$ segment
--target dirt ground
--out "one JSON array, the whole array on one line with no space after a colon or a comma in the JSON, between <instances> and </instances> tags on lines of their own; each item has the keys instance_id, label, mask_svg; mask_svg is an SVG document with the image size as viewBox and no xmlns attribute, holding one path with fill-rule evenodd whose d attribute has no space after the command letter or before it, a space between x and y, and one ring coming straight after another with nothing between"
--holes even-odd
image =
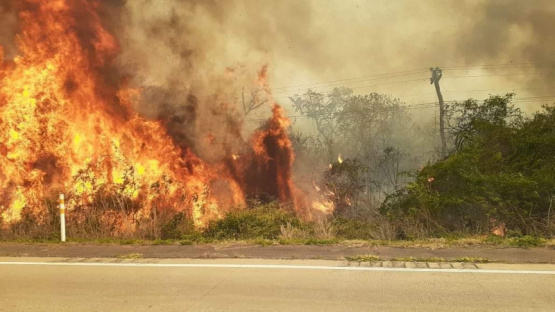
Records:
<instances>
[{"instance_id":1,"label":"dirt ground","mask_svg":"<svg viewBox=\"0 0 555 312\"><path fill-rule=\"evenodd\" d=\"M333 245L317 246L295 245L273 245L269 246L253 245L174 245L141 245L61 244L36 244L0 243L0 256L17 257L65 257L88 258L105 258L118 257L133 253L145 258L246 258L273 259L343 259L347 256L364 255L376 255L384 259L407 257L423 258L438 257L444 258L473 257L485 258L492 262L515 263L555 263L555 251L552 247L524 248L461 247L455 247L436 249L417 247L405 248L378 246L355 246Z\"/></svg>"}]
</instances>

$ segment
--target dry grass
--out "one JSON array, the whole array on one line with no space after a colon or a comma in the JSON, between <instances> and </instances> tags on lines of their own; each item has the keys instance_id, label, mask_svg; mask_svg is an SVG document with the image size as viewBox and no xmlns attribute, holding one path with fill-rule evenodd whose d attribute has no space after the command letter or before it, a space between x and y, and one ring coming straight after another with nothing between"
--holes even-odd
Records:
<instances>
[{"instance_id":1,"label":"dry grass","mask_svg":"<svg viewBox=\"0 0 555 312\"><path fill-rule=\"evenodd\" d=\"M452 262L473 263L488 263L491 261L486 258L478 257L462 257L452 258L432 257L402 257L398 258L393 258L389 260L393 261L414 262Z\"/></svg>"},{"instance_id":2,"label":"dry grass","mask_svg":"<svg viewBox=\"0 0 555 312\"><path fill-rule=\"evenodd\" d=\"M129 254L125 254L117 256L118 259L139 259L143 258L143 255L139 253L127 253Z\"/></svg>"},{"instance_id":3,"label":"dry grass","mask_svg":"<svg viewBox=\"0 0 555 312\"><path fill-rule=\"evenodd\" d=\"M280 228L280 239L288 240L295 239L302 239L306 237L308 235L303 230L293 226L289 221L285 225L281 225Z\"/></svg>"},{"instance_id":4,"label":"dry grass","mask_svg":"<svg viewBox=\"0 0 555 312\"><path fill-rule=\"evenodd\" d=\"M538 247L542 246L555 249L555 238L542 238L530 236L522 236L506 238L483 235L468 236L460 235L442 238L425 238L406 240L395 239L396 228L393 224L378 218L372 221L364 221L353 219L330 219L313 222L303 222L294 216L280 211L278 207L271 206L246 210L244 214L237 214L232 218L224 218L221 223L212 228L214 233L191 228L190 221L186 216L180 216L170 209L160 209L163 203L155 203L150 207L151 213L141 218L137 217L138 207L132 202L117 194L112 196L99 196L90 204L71 207L67 214L67 236L69 242L128 244L179 244L183 245L200 244L213 244L221 248L232 245L250 244L271 245L279 244L296 245L316 245L339 244L352 247L373 246L387 246L404 248L421 247L435 249L454 247ZM44 207L33 213L24 208L22 218L20 222L7 226L0 230L0 241L51 242L59 242L59 219L56 195L44 200ZM228 234L237 234L239 229L241 235L237 237Z\"/></svg>"},{"instance_id":5,"label":"dry grass","mask_svg":"<svg viewBox=\"0 0 555 312\"><path fill-rule=\"evenodd\" d=\"M326 219L322 220L320 220L316 222L313 226L314 237L318 239L330 240L336 238L335 233L335 229L332 223L330 222Z\"/></svg>"},{"instance_id":6,"label":"dry grass","mask_svg":"<svg viewBox=\"0 0 555 312\"><path fill-rule=\"evenodd\" d=\"M349 261L366 262L372 262L388 260L389 261L412 262L452 262L475 263L486 263L490 262L488 259L479 257L463 257L453 258L431 257L403 257L384 259L379 256L375 255L359 255L355 256L349 256L344 258Z\"/></svg>"},{"instance_id":7,"label":"dry grass","mask_svg":"<svg viewBox=\"0 0 555 312\"><path fill-rule=\"evenodd\" d=\"M355 256L348 256L344 258L349 261L365 262L369 262L382 261L382 258L376 255L359 255Z\"/></svg>"}]
</instances>

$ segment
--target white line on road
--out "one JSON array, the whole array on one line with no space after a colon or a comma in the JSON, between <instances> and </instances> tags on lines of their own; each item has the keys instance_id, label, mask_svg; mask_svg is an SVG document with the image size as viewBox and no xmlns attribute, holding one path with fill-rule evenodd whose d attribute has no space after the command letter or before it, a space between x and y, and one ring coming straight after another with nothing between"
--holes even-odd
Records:
<instances>
[{"instance_id":1,"label":"white line on road","mask_svg":"<svg viewBox=\"0 0 555 312\"><path fill-rule=\"evenodd\" d=\"M253 269L293 269L316 270L334 270L357 271L374 271L397 272L418 272L441 273L471 273L494 274L527 274L550 275L555 275L555 271L537 270L506 270L484 269L438 269L416 268L394 268L372 267L356 267L334 266L319 266L297 265L269 265L247 264L190 264L168 263L101 263L79 262L15 262L0 262L0 265L20 265L43 266L69 266L128 267L159 267L182 268L230 268Z\"/></svg>"}]
</instances>

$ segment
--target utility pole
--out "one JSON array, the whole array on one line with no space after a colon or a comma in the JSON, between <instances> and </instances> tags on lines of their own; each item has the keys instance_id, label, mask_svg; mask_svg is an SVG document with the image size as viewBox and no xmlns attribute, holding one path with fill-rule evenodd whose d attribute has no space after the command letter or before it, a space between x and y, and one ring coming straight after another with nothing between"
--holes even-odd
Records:
<instances>
[{"instance_id":1,"label":"utility pole","mask_svg":"<svg viewBox=\"0 0 555 312\"><path fill-rule=\"evenodd\" d=\"M442 77L442 70L437 67L433 68L430 68L431 73L430 84L434 84L436 92L438 97L440 110L440 126L441 148L441 156L445 159L447 152L447 148L445 132L445 108L442 94L441 93L439 82Z\"/></svg>"}]
</instances>

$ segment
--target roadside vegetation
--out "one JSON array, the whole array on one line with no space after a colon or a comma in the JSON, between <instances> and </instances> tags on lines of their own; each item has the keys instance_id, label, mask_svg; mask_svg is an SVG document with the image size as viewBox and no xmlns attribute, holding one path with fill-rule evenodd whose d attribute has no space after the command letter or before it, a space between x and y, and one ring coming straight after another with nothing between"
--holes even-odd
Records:
<instances>
[{"instance_id":1,"label":"roadside vegetation","mask_svg":"<svg viewBox=\"0 0 555 312\"><path fill-rule=\"evenodd\" d=\"M452 151L448 157L425 166L407 186L390 195L381 207L381 211L391 220L405 220L414 226L404 226L405 235L415 235L415 231L423 230L428 234L439 236L455 233L484 233L495 228L499 235L511 237L552 237L555 233L555 223L553 216L555 193L555 107L546 107L529 119L511 104L512 94L502 97L491 97L481 104L473 100L455 104L451 109L451 125ZM521 244L535 244L534 238L526 238Z\"/></svg>"},{"instance_id":2,"label":"roadside vegetation","mask_svg":"<svg viewBox=\"0 0 555 312\"><path fill-rule=\"evenodd\" d=\"M374 222L340 217L332 217L318 221L303 221L296 217L294 213L273 203L227 214L224 218L210 222L204 229L196 229L189 218L183 214L176 214L159 226L159 231L145 231L142 237L136 233L122 236L103 236L98 234L110 232L109 224L100 231L89 231L81 225L68 223L68 243L84 243L137 245L141 244L156 245L232 244L287 245L318 245L341 244L348 246L377 246L438 248L479 246L504 247L522 247L555 246L555 240L529 235L516 235L509 237L500 237L492 234L476 235L452 234L441 237L429 237L409 239L399 239L384 237L379 228L384 224ZM1 241L32 243L57 243L59 239L59 230L57 220L50 224L41 225L28 218L28 224L19 223L8 231L1 231Z\"/></svg>"},{"instance_id":3,"label":"roadside vegetation","mask_svg":"<svg viewBox=\"0 0 555 312\"><path fill-rule=\"evenodd\" d=\"M333 203L335 210L331 215L308 219L296 215L290 206L269 200L263 202L255 200L199 227L195 227L190 214L170 209L171 203L155 203L149 215L137 216L138 206L115 187L103 186L87 207L77 207L67 213L67 235L70 242L86 242L132 244L152 244L253 243L262 245L285 244L323 245L332 244L444 247L453 246L483 246L518 247L555 246L555 107L546 107L532 116L526 116L511 104L513 95L493 96L480 103L474 99L448 106L450 151L445 157L437 157L418 167L418 157L404 149L406 141L421 144L412 136L423 137L416 127L404 127L412 122L397 100L382 95L354 96L351 89L339 88L328 94L310 93L292 98L295 107L302 114L313 120L318 130L316 138L293 134L293 143L300 163L309 158L319 174L314 179L320 190L321 199ZM0 241L56 242L59 238L59 218L55 194L45 200L45 208L38 215L24 208L19 222L3 225L0 218ZM339 150L344 151L343 159L334 160ZM333 117L321 119L326 114ZM360 128L368 131L360 134Z\"/></svg>"},{"instance_id":4,"label":"roadside vegetation","mask_svg":"<svg viewBox=\"0 0 555 312\"><path fill-rule=\"evenodd\" d=\"M478 257L461 257L453 258L431 257L410 257L388 258L383 258L379 256L373 255L359 255L355 256L348 256L344 258L349 261L362 262L392 261L405 262L449 262L472 263L488 263L491 261L486 258Z\"/></svg>"}]
</instances>

